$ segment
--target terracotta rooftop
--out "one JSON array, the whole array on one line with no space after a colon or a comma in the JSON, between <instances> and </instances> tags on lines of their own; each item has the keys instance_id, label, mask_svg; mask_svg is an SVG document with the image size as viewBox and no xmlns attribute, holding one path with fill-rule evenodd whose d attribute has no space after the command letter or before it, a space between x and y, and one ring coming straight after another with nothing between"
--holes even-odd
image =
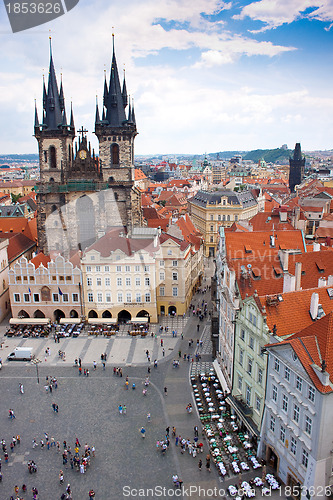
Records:
<instances>
[{"instance_id":1,"label":"terracotta rooftop","mask_svg":"<svg viewBox=\"0 0 333 500\"><path fill-rule=\"evenodd\" d=\"M1 238L9 238L9 243L7 251L8 253L8 259L9 263L11 263L21 256L26 252L33 249L36 245L36 241L34 241L29 238L24 234L20 233L1 233Z\"/></svg>"},{"instance_id":2,"label":"terracotta rooftop","mask_svg":"<svg viewBox=\"0 0 333 500\"><path fill-rule=\"evenodd\" d=\"M261 256L257 258L228 261L229 265L235 270L239 291L242 297L245 298L246 294L252 295L256 289L259 296L265 295L283 293L284 274L279 257L276 253L275 255ZM302 262L301 275L301 286L302 290L317 287L319 278L328 278L329 275L333 275L333 251L325 252L324 257L321 251L319 252L313 252L297 254L289 254L288 261L288 272L295 276L296 268L296 262ZM250 263L251 265L250 271L246 266ZM242 267L246 269L246 272L242 271ZM327 247L320 247L324 250Z\"/></svg>"},{"instance_id":3,"label":"terracotta rooftop","mask_svg":"<svg viewBox=\"0 0 333 500\"><path fill-rule=\"evenodd\" d=\"M331 287L320 287L281 294L279 299L276 294L268 296L262 296L257 298L257 303L260 308L265 307L265 313L267 317L267 324L271 331L276 324L276 332L279 337L283 337L295 334L312 325L317 324L318 320L313 320L310 314L310 309L311 297L313 293L318 293L319 297L319 302L322 306L323 310L326 315L333 311L333 301L327 290Z\"/></svg>"},{"instance_id":4,"label":"terracotta rooftop","mask_svg":"<svg viewBox=\"0 0 333 500\"><path fill-rule=\"evenodd\" d=\"M273 229L273 224L275 230L295 230L288 220L285 222L280 222L280 218L279 214L274 214L271 212L258 212L255 216L250 219L249 222L253 227L253 231L265 231Z\"/></svg>"},{"instance_id":5,"label":"terracotta rooftop","mask_svg":"<svg viewBox=\"0 0 333 500\"><path fill-rule=\"evenodd\" d=\"M274 248L270 244L273 233L272 231L265 231L247 232L245 237L242 232L226 232L225 236L227 258L231 259L257 258L260 255L265 256L278 253L279 249L299 250L301 252L305 251L305 244L300 230L287 230L283 231L274 231Z\"/></svg>"},{"instance_id":6,"label":"terracotta rooftop","mask_svg":"<svg viewBox=\"0 0 333 500\"><path fill-rule=\"evenodd\" d=\"M34 258L32 258L30 262L34 264L36 269L41 265L42 265L46 268L48 267L48 263L51 261L51 257L50 256L46 256L43 252L39 252Z\"/></svg>"},{"instance_id":7,"label":"terracotta rooftop","mask_svg":"<svg viewBox=\"0 0 333 500\"><path fill-rule=\"evenodd\" d=\"M3 233L24 233L27 237L36 242L37 240L37 218L29 219L24 217L10 218L2 217L4 218L0 218L0 237L2 237Z\"/></svg>"},{"instance_id":8,"label":"terracotta rooftop","mask_svg":"<svg viewBox=\"0 0 333 500\"><path fill-rule=\"evenodd\" d=\"M147 177L143 172L141 169L136 168L134 169L135 179L136 181L139 180L147 179Z\"/></svg>"},{"instance_id":9,"label":"terracotta rooftop","mask_svg":"<svg viewBox=\"0 0 333 500\"><path fill-rule=\"evenodd\" d=\"M321 393L328 393L333 391L331 385L325 385L321 382L313 365L315 365L321 369L323 360L325 361L326 365L325 371L330 375L330 382L333 383L333 313L331 312L296 334L290 337L286 340L273 346L278 348L288 344L292 347L301 363L315 386Z\"/></svg>"}]
</instances>

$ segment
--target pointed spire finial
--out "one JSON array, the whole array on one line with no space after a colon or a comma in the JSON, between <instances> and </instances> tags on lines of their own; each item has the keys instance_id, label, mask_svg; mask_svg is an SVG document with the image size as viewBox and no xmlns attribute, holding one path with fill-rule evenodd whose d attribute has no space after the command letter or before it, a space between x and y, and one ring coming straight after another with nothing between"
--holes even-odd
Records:
<instances>
[{"instance_id":1,"label":"pointed spire finial","mask_svg":"<svg viewBox=\"0 0 333 500\"><path fill-rule=\"evenodd\" d=\"M74 120L73 110L72 101L71 102L71 109L70 124L70 128L74 130L75 129Z\"/></svg>"},{"instance_id":2,"label":"pointed spire finial","mask_svg":"<svg viewBox=\"0 0 333 500\"><path fill-rule=\"evenodd\" d=\"M34 126L35 128L39 128L40 125L39 124L38 114L37 110L37 106L36 99L35 100L35 121Z\"/></svg>"}]
</instances>

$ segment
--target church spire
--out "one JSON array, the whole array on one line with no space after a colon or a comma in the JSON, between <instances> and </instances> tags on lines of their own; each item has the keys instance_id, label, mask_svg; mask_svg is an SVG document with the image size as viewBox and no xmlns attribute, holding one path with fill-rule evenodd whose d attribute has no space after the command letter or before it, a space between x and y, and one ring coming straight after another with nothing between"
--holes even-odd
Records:
<instances>
[{"instance_id":1,"label":"church spire","mask_svg":"<svg viewBox=\"0 0 333 500\"><path fill-rule=\"evenodd\" d=\"M46 91L45 79L43 83L43 100L44 116L43 125L46 130L58 130L59 128L64 126L65 121L67 122L65 110L65 104L63 87L62 80L59 93L52 52L51 37L50 38L50 57L48 81L47 89Z\"/></svg>"},{"instance_id":2,"label":"church spire","mask_svg":"<svg viewBox=\"0 0 333 500\"><path fill-rule=\"evenodd\" d=\"M128 104L128 100L126 84L125 75L125 67L124 70L124 75L123 82L122 95L124 108L126 108Z\"/></svg>"},{"instance_id":3,"label":"church spire","mask_svg":"<svg viewBox=\"0 0 333 500\"><path fill-rule=\"evenodd\" d=\"M111 68L109 86L106 102L106 119L109 126L116 127L122 127L126 121L124 102L119 77L115 53L114 39L114 35L112 35L113 39L113 50Z\"/></svg>"},{"instance_id":4,"label":"church spire","mask_svg":"<svg viewBox=\"0 0 333 500\"><path fill-rule=\"evenodd\" d=\"M36 99L35 101L35 117L34 126L35 128L39 128L40 124L39 126L39 122L37 108Z\"/></svg>"},{"instance_id":5,"label":"church spire","mask_svg":"<svg viewBox=\"0 0 333 500\"><path fill-rule=\"evenodd\" d=\"M70 123L70 128L73 130L75 130L74 119L73 109L72 102L71 103L71 108Z\"/></svg>"},{"instance_id":6,"label":"church spire","mask_svg":"<svg viewBox=\"0 0 333 500\"><path fill-rule=\"evenodd\" d=\"M96 95L96 108L95 121L95 125L101 123L100 118L98 103L98 99Z\"/></svg>"}]
</instances>

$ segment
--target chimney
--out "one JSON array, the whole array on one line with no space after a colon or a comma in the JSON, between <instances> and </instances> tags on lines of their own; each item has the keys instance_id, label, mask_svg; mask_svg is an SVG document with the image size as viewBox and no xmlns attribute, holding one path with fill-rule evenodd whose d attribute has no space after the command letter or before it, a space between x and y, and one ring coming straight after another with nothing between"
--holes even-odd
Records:
<instances>
[{"instance_id":1,"label":"chimney","mask_svg":"<svg viewBox=\"0 0 333 500\"><path fill-rule=\"evenodd\" d=\"M333 275L329 275L328 277L327 284L328 286L332 286L333 284Z\"/></svg>"},{"instance_id":2,"label":"chimney","mask_svg":"<svg viewBox=\"0 0 333 500\"><path fill-rule=\"evenodd\" d=\"M287 215L288 215L286 211L280 211L279 214L280 218L280 222L287 222Z\"/></svg>"},{"instance_id":3,"label":"chimney","mask_svg":"<svg viewBox=\"0 0 333 500\"><path fill-rule=\"evenodd\" d=\"M283 277L283 293L285 293L295 291L296 278L292 275L289 273L285 273Z\"/></svg>"},{"instance_id":4,"label":"chimney","mask_svg":"<svg viewBox=\"0 0 333 500\"><path fill-rule=\"evenodd\" d=\"M327 286L327 282L325 277L320 277L318 280L318 289L319 287L323 287Z\"/></svg>"},{"instance_id":5,"label":"chimney","mask_svg":"<svg viewBox=\"0 0 333 500\"><path fill-rule=\"evenodd\" d=\"M275 248L275 239L273 235L270 235L270 244L271 248Z\"/></svg>"},{"instance_id":6,"label":"chimney","mask_svg":"<svg viewBox=\"0 0 333 500\"><path fill-rule=\"evenodd\" d=\"M98 239L102 238L105 234L105 231L101 230L98 230Z\"/></svg>"},{"instance_id":7,"label":"chimney","mask_svg":"<svg viewBox=\"0 0 333 500\"><path fill-rule=\"evenodd\" d=\"M313 245L313 252L317 252L320 251L320 243L314 242Z\"/></svg>"},{"instance_id":8,"label":"chimney","mask_svg":"<svg viewBox=\"0 0 333 500\"><path fill-rule=\"evenodd\" d=\"M296 291L301 289L301 285L302 267L302 263L300 262L296 262L295 269L296 285L295 287Z\"/></svg>"},{"instance_id":9,"label":"chimney","mask_svg":"<svg viewBox=\"0 0 333 500\"><path fill-rule=\"evenodd\" d=\"M279 255L282 268L284 272L288 272L289 257L289 253L285 250L279 250L278 256Z\"/></svg>"},{"instance_id":10,"label":"chimney","mask_svg":"<svg viewBox=\"0 0 333 500\"><path fill-rule=\"evenodd\" d=\"M319 294L314 292L311 297L310 312L311 317L314 321L317 317L318 313L319 295Z\"/></svg>"}]
</instances>

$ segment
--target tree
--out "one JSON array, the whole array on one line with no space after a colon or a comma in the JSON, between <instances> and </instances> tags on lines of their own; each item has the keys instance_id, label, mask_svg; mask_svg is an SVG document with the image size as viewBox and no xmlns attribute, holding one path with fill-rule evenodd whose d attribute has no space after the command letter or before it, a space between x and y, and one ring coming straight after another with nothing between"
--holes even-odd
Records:
<instances>
[{"instance_id":1,"label":"tree","mask_svg":"<svg viewBox=\"0 0 333 500\"><path fill-rule=\"evenodd\" d=\"M17 194L11 193L12 204L13 202L14 204L17 203L19 198L22 197L22 194L20 193L16 195Z\"/></svg>"}]
</instances>

